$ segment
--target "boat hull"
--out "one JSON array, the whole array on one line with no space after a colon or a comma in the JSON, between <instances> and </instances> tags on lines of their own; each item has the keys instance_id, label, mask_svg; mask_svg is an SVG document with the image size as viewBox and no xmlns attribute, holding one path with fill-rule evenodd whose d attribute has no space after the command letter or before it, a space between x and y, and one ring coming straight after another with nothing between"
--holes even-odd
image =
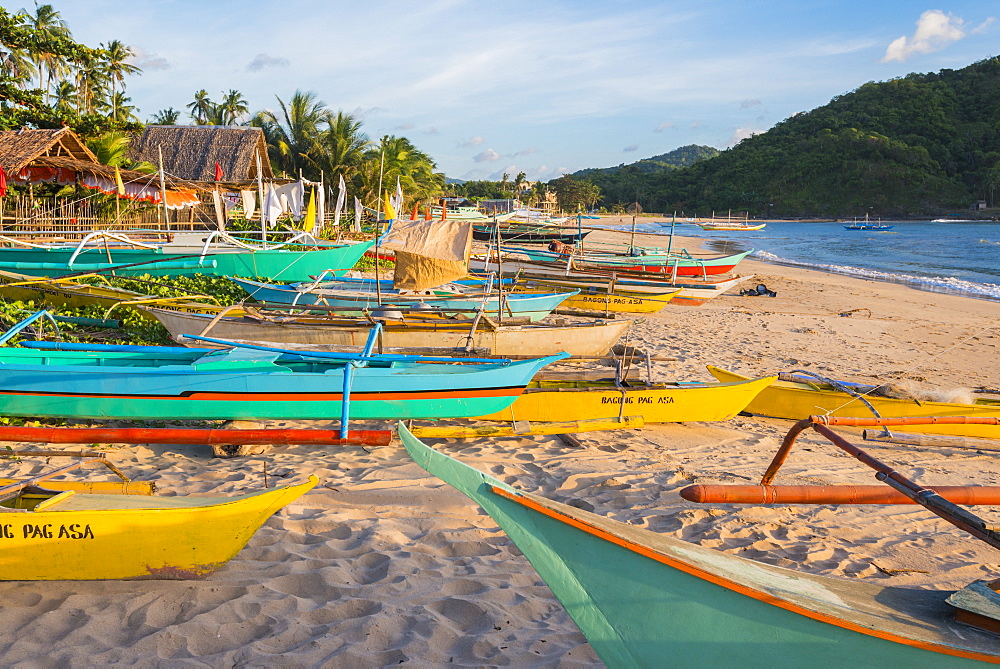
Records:
<instances>
[{"instance_id":1,"label":"boat hull","mask_svg":"<svg viewBox=\"0 0 1000 669\"><path fill-rule=\"evenodd\" d=\"M256 250L231 249L212 253L200 259L201 248L187 253L174 253L157 250L130 248L92 248L77 256L70 266L73 249L0 248L0 269L35 276L60 276L77 272L114 270L115 274L121 276L134 276L141 275L164 276L210 274L220 276L235 276L258 277L280 281L306 281L326 270L335 270L335 274L343 274L350 270L371 246L373 242L359 242L340 245L330 248L296 251L284 249ZM114 268L136 263L145 263L134 267Z\"/></svg>"},{"instance_id":2,"label":"boat hull","mask_svg":"<svg viewBox=\"0 0 1000 669\"><path fill-rule=\"evenodd\" d=\"M401 350L437 348L489 350L492 355L552 355L564 351L572 355L605 356L632 324L628 319L605 322L552 326L540 324L490 327L479 326L470 338L470 324L450 324L446 321L436 325L385 326L382 336L383 346ZM296 322L272 322L223 317L207 330L215 315L154 308L146 309L164 325L175 340L184 334L205 335L227 339L249 340L289 344L364 346L370 331L370 325L337 326L305 321Z\"/></svg>"},{"instance_id":3,"label":"boat hull","mask_svg":"<svg viewBox=\"0 0 1000 669\"><path fill-rule=\"evenodd\" d=\"M595 255L566 256L558 253L528 249L507 249L514 252L522 254L532 261L546 261L566 264L570 262L570 267L585 271L595 269L631 272L646 272L666 276L714 276L728 273L734 270L736 266L750 251L734 255L704 258L692 258L662 255L609 255L605 256Z\"/></svg>"},{"instance_id":4,"label":"boat hull","mask_svg":"<svg viewBox=\"0 0 1000 669\"><path fill-rule=\"evenodd\" d=\"M587 236L591 231L578 232L569 230L552 230L551 226L529 226L513 226L501 227L499 233L500 240L510 242L547 244L553 241L570 244L575 244ZM491 226L477 225L473 229L473 238L478 241L488 242L496 239L496 234Z\"/></svg>"},{"instance_id":5,"label":"boat hull","mask_svg":"<svg viewBox=\"0 0 1000 669\"><path fill-rule=\"evenodd\" d=\"M758 666L765 667L842 666L975 667L982 661L1000 662L996 635L964 627L955 631L944 592L889 587L813 575L748 560L610 519L516 489L422 444L401 424L400 439L417 464L462 492L486 511L513 541L552 590L603 661L611 667L661 667L667 657L671 666Z\"/></svg>"},{"instance_id":6,"label":"boat hull","mask_svg":"<svg viewBox=\"0 0 1000 669\"><path fill-rule=\"evenodd\" d=\"M860 400L840 391L830 390L819 390L809 384L784 381L776 381L765 389L746 407L746 411L763 416L793 420L800 420L811 415L826 414L837 417L851 417L870 418L874 415ZM988 404L964 404L905 400L867 395L866 399L872 404L883 418L895 418L919 416L957 416L1000 417L1000 402ZM907 427L908 432L984 438L1000 438L1000 432L996 426L967 424L963 425L916 425ZM748 377L709 365L709 371L717 380L730 382L744 380Z\"/></svg>"},{"instance_id":7,"label":"boat hull","mask_svg":"<svg viewBox=\"0 0 1000 669\"><path fill-rule=\"evenodd\" d=\"M528 278L518 283L518 290L563 290L572 289L578 292L561 303L560 308L565 308L598 311L609 313L654 313L659 311L682 291L679 288L658 293L633 291L623 288L614 288L609 292L607 285L578 287L570 284L531 278Z\"/></svg>"},{"instance_id":8,"label":"boat hull","mask_svg":"<svg viewBox=\"0 0 1000 669\"><path fill-rule=\"evenodd\" d=\"M660 273L643 276L626 274L610 270L593 270L583 271L571 269L567 271L565 264L526 261L507 258L502 262L501 271L506 275L518 275L524 280L559 281L562 286L577 288L583 295L591 286L599 290L613 280L615 285L625 290L636 292L660 293L675 289L681 291L669 300L671 304L685 306L699 306L750 279L753 275L740 276L713 281L698 281L694 279L684 282L674 282ZM496 262L487 263L481 258L472 258L470 262L470 269L481 274L497 270Z\"/></svg>"},{"instance_id":9,"label":"boat hull","mask_svg":"<svg viewBox=\"0 0 1000 669\"><path fill-rule=\"evenodd\" d=\"M125 354L23 349L7 349L0 358L0 416L96 419L160 420L256 420L277 419L330 420L340 418L343 408L344 364L328 365L323 372L295 371L286 364L259 362L240 364L213 363L217 368L201 370L189 361L209 351L194 349L165 349L182 353L162 353L155 364L128 365ZM501 410L515 400L539 368L559 358L551 356L522 362L466 365L399 363L390 367L370 366L354 369L349 398L351 419L470 417ZM85 361L101 358L100 365Z\"/></svg>"},{"instance_id":10,"label":"boat hull","mask_svg":"<svg viewBox=\"0 0 1000 669\"><path fill-rule=\"evenodd\" d=\"M730 419L745 409L755 396L771 384L775 376L733 383L667 384L649 387L627 387L617 388L610 384L599 385L585 382L538 381L530 383L528 389L511 405L502 411L478 417L484 420L570 421L593 418L611 418L629 416L641 417L647 423L718 421Z\"/></svg>"},{"instance_id":11,"label":"boat hull","mask_svg":"<svg viewBox=\"0 0 1000 669\"><path fill-rule=\"evenodd\" d=\"M321 305L333 308L342 314L361 314L367 311L389 307L414 308L419 304L421 309L448 314L472 316L482 308L487 316L498 318L500 313L514 317L527 317L533 322L543 319L568 298L574 296L577 291L554 293L522 294L506 294L502 301L499 296L470 295L467 299L455 294L436 295L433 291L423 291L430 294L415 296L403 296L397 291L387 291L383 293L374 289L359 291L318 290L306 292L298 292L291 288L231 277L232 281L244 289L256 300L273 304L299 305Z\"/></svg>"},{"instance_id":12,"label":"boat hull","mask_svg":"<svg viewBox=\"0 0 1000 669\"><path fill-rule=\"evenodd\" d=\"M319 480L311 476L307 483L230 498L171 497L75 494L45 510L4 514L2 527L5 549L0 557L0 580L194 579L207 577L235 556L269 517L313 488Z\"/></svg>"}]
</instances>

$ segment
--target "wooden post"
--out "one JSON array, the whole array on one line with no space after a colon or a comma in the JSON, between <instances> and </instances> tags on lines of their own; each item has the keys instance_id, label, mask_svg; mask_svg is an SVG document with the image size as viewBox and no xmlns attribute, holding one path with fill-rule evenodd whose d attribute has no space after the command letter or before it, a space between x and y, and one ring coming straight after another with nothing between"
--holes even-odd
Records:
<instances>
[{"instance_id":1,"label":"wooden post","mask_svg":"<svg viewBox=\"0 0 1000 669\"><path fill-rule=\"evenodd\" d=\"M170 227L166 198L165 179L164 174L162 152L162 147L158 143L159 172L160 190L164 225L165 229L169 231Z\"/></svg>"},{"instance_id":2,"label":"wooden post","mask_svg":"<svg viewBox=\"0 0 1000 669\"><path fill-rule=\"evenodd\" d=\"M259 147L255 152L259 201L258 206L261 223L261 244L264 245L266 241L266 223L264 211L264 193L262 177L262 160L260 154Z\"/></svg>"}]
</instances>

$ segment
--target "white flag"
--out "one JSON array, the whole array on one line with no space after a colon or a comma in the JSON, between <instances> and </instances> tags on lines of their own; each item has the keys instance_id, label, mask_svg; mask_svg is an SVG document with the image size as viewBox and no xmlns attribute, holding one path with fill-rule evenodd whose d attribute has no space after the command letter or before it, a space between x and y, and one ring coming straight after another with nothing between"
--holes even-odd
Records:
<instances>
[{"instance_id":1,"label":"white flag","mask_svg":"<svg viewBox=\"0 0 1000 669\"><path fill-rule=\"evenodd\" d=\"M399 176L397 175L396 187L395 194L391 201L398 215L401 215L403 203L403 193L400 182Z\"/></svg>"},{"instance_id":2,"label":"white flag","mask_svg":"<svg viewBox=\"0 0 1000 669\"><path fill-rule=\"evenodd\" d=\"M320 235L325 222L325 184L322 179L318 187L317 208L317 217L312 234L316 236Z\"/></svg>"},{"instance_id":3,"label":"white flag","mask_svg":"<svg viewBox=\"0 0 1000 669\"><path fill-rule=\"evenodd\" d=\"M355 218L354 223L352 227L352 231L357 233L361 233L361 228L362 206L361 202L357 196L354 197L355 213Z\"/></svg>"},{"instance_id":4,"label":"white flag","mask_svg":"<svg viewBox=\"0 0 1000 669\"><path fill-rule=\"evenodd\" d=\"M335 226L339 231L341 213L345 203L346 197L346 185L342 173L339 177L338 195L335 208Z\"/></svg>"},{"instance_id":5,"label":"white flag","mask_svg":"<svg viewBox=\"0 0 1000 669\"><path fill-rule=\"evenodd\" d=\"M269 227L275 227L278 218L284 209L277 193L274 188L273 184L269 184L268 189L262 209L262 214Z\"/></svg>"}]
</instances>

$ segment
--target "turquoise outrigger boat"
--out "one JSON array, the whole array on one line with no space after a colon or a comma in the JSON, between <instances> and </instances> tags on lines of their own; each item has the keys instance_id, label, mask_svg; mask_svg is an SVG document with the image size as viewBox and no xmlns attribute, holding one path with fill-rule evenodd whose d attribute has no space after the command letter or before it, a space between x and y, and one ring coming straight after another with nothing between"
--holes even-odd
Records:
<instances>
[{"instance_id":1,"label":"turquoise outrigger boat","mask_svg":"<svg viewBox=\"0 0 1000 669\"><path fill-rule=\"evenodd\" d=\"M167 276L206 274L221 276L238 276L259 277L277 281L305 281L328 270L338 275L348 272L375 242L312 242L255 245L217 233L175 233L173 242L165 244L142 243L114 233L92 233L77 244L0 247L0 269L37 277L55 277L79 273L112 271L119 276L134 276L138 275Z\"/></svg>"},{"instance_id":2,"label":"turquoise outrigger boat","mask_svg":"<svg viewBox=\"0 0 1000 669\"><path fill-rule=\"evenodd\" d=\"M612 667L706 666L777 667L973 667L985 662L1000 663L1000 635L951 621L947 592L875 585L852 580L818 576L748 560L618 522L514 488L424 445L401 424L398 429L404 446L417 463L476 502L497 522L540 574L606 664Z\"/></svg>"},{"instance_id":3,"label":"turquoise outrigger boat","mask_svg":"<svg viewBox=\"0 0 1000 669\"><path fill-rule=\"evenodd\" d=\"M519 254L526 257L531 261L561 264L567 269L590 270L594 269L627 272L651 272L674 276L697 276L708 277L732 272L735 268L752 250L735 254L709 257L695 256L686 251L666 253L651 251L637 250L633 253L584 252L571 254L523 247L505 246L500 248L504 253Z\"/></svg>"},{"instance_id":4,"label":"turquoise outrigger boat","mask_svg":"<svg viewBox=\"0 0 1000 669\"><path fill-rule=\"evenodd\" d=\"M532 323L544 319L564 301L580 292L575 289L563 292L511 293L500 296L496 294L485 295L474 286L468 293L432 289L416 293L376 289L374 284L353 288L300 283L289 285L277 285L236 277L227 277L248 292L255 300L273 305L320 305L334 309L343 314L358 314L375 309L418 309L423 313L439 312L444 315L473 315L481 311L486 315L494 317L527 317Z\"/></svg>"},{"instance_id":5,"label":"turquoise outrigger boat","mask_svg":"<svg viewBox=\"0 0 1000 669\"><path fill-rule=\"evenodd\" d=\"M27 348L0 348L0 416L101 419L177 420L248 419L341 419L344 428L348 419L376 419L470 417L501 410L513 402L541 367L569 356L562 354L521 361L372 354L379 326L375 326L362 353L302 352L202 338L207 342L230 349L86 344L35 341L21 342ZM10 330L0 337L1 344L15 334Z\"/></svg>"}]
</instances>

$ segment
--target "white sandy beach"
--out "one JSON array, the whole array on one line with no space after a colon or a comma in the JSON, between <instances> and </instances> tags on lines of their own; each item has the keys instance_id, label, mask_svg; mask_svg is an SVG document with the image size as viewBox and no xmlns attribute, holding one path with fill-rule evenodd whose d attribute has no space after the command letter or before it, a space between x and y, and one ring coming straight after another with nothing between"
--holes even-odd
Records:
<instances>
[{"instance_id":1,"label":"white sandy beach","mask_svg":"<svg viewBox=\"0 0 1000 669\"><path fill-rule=\"evenodd\" d=\"M265 469L270 486L320 476L321 485L269 520L228 566L204 581L78 582L0 582L0 621L7 632L0 641L0 664L7 666L91 666L118 663L142 666L345 666L434 665L595 666L599 659L535 572L490 519L459 493L423 472L395 441L387 447L282 447L241 459L212 459L209 447L111 446L112 460L134 479L155 480L162 494L234 494L262 487ZM554 437L429 441L436 447L507 482L645 528L730 553L809 572L889 584L956 589L978 578L1000 577L1000 555L917 506L781 506L698 505L681 500L677 491L692 483L752 483L758 480L791 422L738 416L729 422L650 425L640 430L578 434L582 449ZM745 261L738 268L778 293L774 298L725 295L701 307L669 306L634 327L627 343L678 361L654 365L654 379L712 380L704 365L713 364L758 376L802 367L839 378L862 381L901 375L944 390L1000 385L1000 304L922 291L903 286ZM1000 484L1000 452L867 444L868 450L924 484ZM778 483L875 483L871 471L819 438L805 434L778 477ZM45 462L5 462L5 473L40 472ZM992 509L978 511L998 521Z\"/></svg>"}]
</instances>

